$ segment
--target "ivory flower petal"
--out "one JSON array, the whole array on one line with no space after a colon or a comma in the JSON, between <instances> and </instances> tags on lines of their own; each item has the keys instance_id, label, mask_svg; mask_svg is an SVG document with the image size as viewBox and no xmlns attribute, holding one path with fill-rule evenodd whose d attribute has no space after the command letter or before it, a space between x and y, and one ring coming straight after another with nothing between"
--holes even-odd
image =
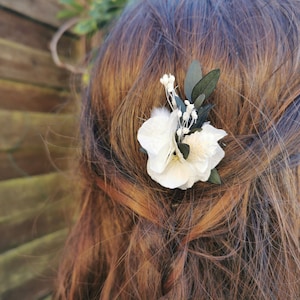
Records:
<instances>
[{"instance_id":1,"label":"ivory flower petal","mask_svg":"<svg viewBox=\"0 0 300 300\"><path fill-rule=\"evenodd\" d=\"M145 122L143 124L139 130L137 138L142 147L146 150L149 158L149 168L155 172L159 173L163 171L171 158L169 155L175 151L175 140L174 133L177 127L177 112L173 111L171 114L166 108L157 108L152 111L151 117Z\"/></svg>"},{"instance_id":2,"label":"ivory flower petal","mask_svg":"<svg viewBox=\"0 0 300 300\"><path fill-rule=\"evenodd\" d=\"M212 169L216 167L223 158L225 154L223 150L218 143L219 140L227 135L224 130L218 129L212 126L208 123L204 123L201 131L196 132L190 135L185 136L183 142L190 146L190 153L186 161L191 164L195 168L194 177L195 182L200 180L201 181L207 181L210 175Z\"/></svg>"},{"instance_id":3,"label":"ivory flower petal","mask_svg":"<svg viewBox=\"0 0 300 300\"><path fill-rule=\"evenodd\" d=\"M150 160L148 160L147 169L149 175L153 180L157 182L161 185L170 189L179 188L185 189L186 184L194 170L189 164L185 162L181 160L175 155L172 154L172 158L169 162L165 169L161 173L155 172L151 169L150 164Z\"/></svg>"}]
</instances>

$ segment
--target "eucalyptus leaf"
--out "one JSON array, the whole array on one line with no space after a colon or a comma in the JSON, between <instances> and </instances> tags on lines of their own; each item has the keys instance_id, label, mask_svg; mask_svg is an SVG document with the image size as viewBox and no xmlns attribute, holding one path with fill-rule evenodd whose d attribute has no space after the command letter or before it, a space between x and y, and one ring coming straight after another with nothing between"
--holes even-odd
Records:
<instances>
[{"instance_id":1,"label":"eucalyptus leaf","mask_svg":"<svg viewBox=\"0 0 300 300\"><path fill-rule=\"evenodd\" d=\"M175 96L175 99L177 106L181 111L183 114L186 110L186 107L183 101L179 96Z\"/></svg>"},{"instance_id":2,"label":"eucalyptus leaf","mask_svg":"<svg viewBox=\"0 0 300 300\"><path fill-rule=\"evenodd\" d=\"M211 173L209 178L208 181L209 182L211 183L220 185L222 183L221 180L220 176L219 176L218 172L215 168L211 170Z\"/></svg>"},{"instance_id":3,"label":"eucalyptus leaf","mask_svg":"<svg viewBox=\"0 0 300 300\"><path fill-rule=\"evenodd\" d=\"M192 127L189 132L188 135L189 133L189 135L194 133L198 131L198 132L202 131L202 128L200 127L198 128L194 127L196 128Z\"/></svg>"},{"instance_id":4,"label":"eucalyptus leaf","mask_svg":"<svg viewBox=\"0 0 300 300\"><path fill-rule=\"evenodd\" d=\"M188 159L187 158L190 152L190 146L188 144L182 143L180 143L179 142L178 147L184 158L184 159Z\"/></svg>"},{"instance_id":5,"label":"eucalyptus leaf","mask_svg":"<svg viewBox=\"0 0 300 300\"><path fill-rule=\"evenodd\" d=\"M196 60L194 60L189 67L186 76L184 83L184 91L187 98L191 103L192 101L192 97L191 97L194 86L201 80L202 76L202 72L200 63Z\"/></svg>"},{"instance_id":6,"label":"eucalyptus leaf","mask_svg":"<svg viewBox=\"0 0 300 300\"><path fill-rule=\"evenodd\" d=\"M192 91L191 97L193 102L202 94L205 94L205 99L207 99L213 91L215 88L217 83L220 76L220 70L218 69L216 69L211 71L202 78L194 87Z\"/></svg>"},{"instance_id":7,"label":"eucalyptus leaf","mask_svg":"<svg viewBox=\"0 0 300 300\"><path fill-rule=\"evenodd\" d=\"M147 154L147 152L143 147L139 147L141 148L139 149L141 153Z\"/></svg>"},{"instance_id":8,"label":"eucalyptus leaf","mask_svg":"<svg viewBox=\"0 0 300 300\"><path fill-rule=\"evenodd\" d=\"M194 102L194 105L197 111L199 108L200 108L203 103L205 99L205 94L200 94Z\"/></svg>"},{"instance_id":9,"label":"eucalyptus leaf","mask_svg":"<svg viewBox=\"0 0 300 300\"><path fill-rule=\"evenodd\" d=\"M210 111L214 106L213 104L208 104L204 106L199 108L198 111L198 117L197 122L192 126L192 130L193 129L201 128L204 122L208 121L207 120L208 115Z\"/></svg>"}]
</instances>

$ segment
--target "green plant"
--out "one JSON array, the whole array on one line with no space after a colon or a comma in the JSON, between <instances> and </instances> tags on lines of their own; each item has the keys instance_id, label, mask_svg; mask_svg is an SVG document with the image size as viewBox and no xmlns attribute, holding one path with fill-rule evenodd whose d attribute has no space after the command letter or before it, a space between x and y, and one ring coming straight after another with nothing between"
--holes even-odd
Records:
<instances>
[{"instance_id":1,"label":"green plant","mask_svg":"<svg viewBox=\"0 0 300 300\"><path fill-rule=\"evenodd\" d=\"M60 58L57 51L57 46L60 39L65 32L71 29L72 32L78 35L82 36L88 40L99 30L105 31L104 29L119 15L127 3L133 0L56 0L62 5L62 10L57 13L57 18L62 19L66 19L65 23L63 23L51 39L50 46L50 50L53 61L57 66L66 69L75 74L82 74L82 82L85 86L89 80L89 71L94 61L93 53L95 49L90 49L90 59L88 65L84 67L73 65L63 61Z\"/></svg>"},{"instance_id":2,"label":"green plant","mask_svg":"<svg viewBox=\"0 0 300 300\"><path fill-rule=\"evenodd\" d=\"M118 16L126 4L127 4L128 0L58 0L63 7L63 9L56 16L61 19L65 19L78 18L78 20L73 28L73 32L79 35L93 35L97 31L102 28L106 27L116 16Z\"/></svg>"}]
</instances>

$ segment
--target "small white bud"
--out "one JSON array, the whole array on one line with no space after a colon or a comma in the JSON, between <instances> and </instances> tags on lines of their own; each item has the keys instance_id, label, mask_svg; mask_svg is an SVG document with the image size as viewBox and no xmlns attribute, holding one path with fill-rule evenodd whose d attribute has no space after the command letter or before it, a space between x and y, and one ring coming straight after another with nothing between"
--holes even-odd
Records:
<instances>
[{"instance_id":1,"label":"small white bud","mask_svg":"<svg viewBox=\"0 0 300 300\"><path fill-rule=\"evenodd\" d=\"M184 102L186 106L190 105L190 102L187 100L184 101Z\"/></svg>"},{"instance_id":2,"label":"small white bud","mask_svg":"<svg viewBox=\"0 0 300 300\"><path fill-rule=\"evenodd\" d=\"M189 104L187 107L187 111L191 113L192 112L194 108L194 104Z\"/></svg>"},{"instance_id":3,"label":"small white bud","mask_svg":"<svg viewBox=\"0 0 300 300\"><path fill-rule=\"evenodd\" d=\"M180 137L182 134L182 130L180 127L176 132L178 137Z\"/></svg>"},{"instance_id":4,"label":"small white bud","mask_svg":"<svg viewBox=\"0 0 300 300\"><path fill-rule=\"evenodd\" d=\"M184 127L182 131L184 135L185 134L188 134L189 132L189 128L185 127Z\"/></svg>"},{"instance_id":5,"label":"small white bud","mask_svg":"<svg viewBox=\"0 0 300 300\"><path fill-rule=\"evenodd\" d=\"M188 121L190 117L190 113L186 112L184 112L183 115L183 119L184 121Z\"/></svg>"},{"instance_id":6,"label":"small white bud","mask_svg":"<svg viewBox=\"0 0 300 300\"><path fill-rule=\"evenodd\" d=\"M166 87L167 86L169 81L168 76L169 75L165 74L160 78L161 85L162 84Z\"/></svg>"},{"instance_id":7,"label":"small white bud","mask_svg":"<svg viewBox=\"0 0 300 300\"><path fill-rule=\"evenodd\" d=\"M194 110L193 110L191 115L193 120L194 120L198 119L198 115L196 111Z\"/></svg>"},{"instance_id":8,"label":"small white bud","mask_svg":"<svg viewBox=\"0 0 300 300\"><path fill-rule=\"evenodd\" d=\"M171 74L169 74L169 82L170 82L174 83L175 81L175 76Z\"/></svg>"},{"instance_id":9,"label":"small white bud","mask_svg":"<svg viewBox=\"0 0 300 300\"><path fill-rule=\"evenodd\" d=\"M178 118L182 117L182 111L180 110L178 110L178 114L177 112Z\"/></svg>"}]
</instances>

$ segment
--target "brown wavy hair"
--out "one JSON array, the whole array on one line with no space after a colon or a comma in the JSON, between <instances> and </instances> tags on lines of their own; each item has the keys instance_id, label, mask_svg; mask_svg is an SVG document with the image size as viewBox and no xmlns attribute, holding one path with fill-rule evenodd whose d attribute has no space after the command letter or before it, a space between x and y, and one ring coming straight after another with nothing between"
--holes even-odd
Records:
<instances>
[{"instance_id":1,"label":"brown wavy hair","mask_svg":"<svg viewBox=\"0 0 300 300\"><path fill-rule=\"evenodd\" d=\"M56 299L256 299L300 299L299 213L300 179L299 173L300 145L300 8L299 0L227 0L142 0L129 5L101 47L87 94L84 98L81 119L82 153L80 159L82 194L78 219L68 239L57 282ZM153 107L166 105L164 90L158 79L165 73L175 74L179 92L183 98L183 81L189 65L193 59L200 60L205 74L216 67L221 69L219 85L208 101L216 105L208 117L214 127L225 129L229 135L223 140L226 154L218 168L222 181L221 185L199 182L186 191L166 189L150 179L146 171L147 156L139 151L137 132L144 119L148 118Z\"/></svg>"}]
</instances>

